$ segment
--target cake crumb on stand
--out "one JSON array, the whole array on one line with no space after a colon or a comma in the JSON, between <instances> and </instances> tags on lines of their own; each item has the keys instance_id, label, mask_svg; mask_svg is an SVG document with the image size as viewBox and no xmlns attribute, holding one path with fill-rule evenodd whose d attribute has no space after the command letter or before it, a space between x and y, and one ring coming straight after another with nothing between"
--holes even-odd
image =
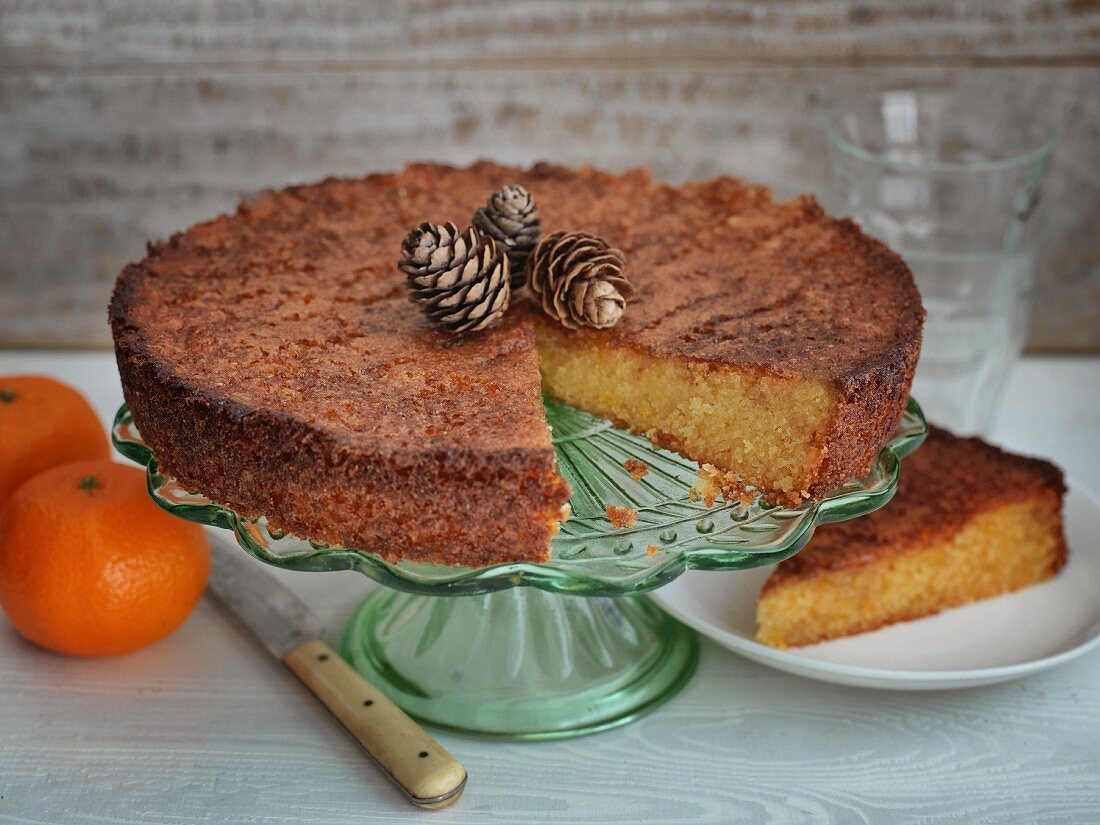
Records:
<instances>
[{"instance_id":1,"label":"cake crumb on stand","mask_svg":"<svg viewBox=\"0 0 1100 825\"><path fill-rule=\"evenodd\" d=\"M745 484L737 472L723 471L710 464L702 464L697 472L698 480L690 487L688 499L692 502L702 500L706 507L712 507L719 495L728 503L738 502L743 506L749 506L755 499L758 492L755 487Z\"/></svg>"},{"instance_id":2,"label":"cake crumb on stand","mask_svg":"<svg viewBox=\"0 0 1100 825\"><path fill-rule=\"evenodd\" d=\"M638 512L634 509L608 504L605 509L606 516L611 522L613 526L619 529L630 528L637 524Z\"/></svg>"},{"instance_id":3,"label":"cake crumb on stand","mask_svg":"<svg viewBox=\"0 0 1100 825\"><path fill-rule=\"evenodd\" d=\"M711 507L722 490L722 473L717 468L710 464L702 464L697 472L698 479L691 487L689 491L689 501L695 501L702 500L706 507Z\"/></svg>"}]
</instances>

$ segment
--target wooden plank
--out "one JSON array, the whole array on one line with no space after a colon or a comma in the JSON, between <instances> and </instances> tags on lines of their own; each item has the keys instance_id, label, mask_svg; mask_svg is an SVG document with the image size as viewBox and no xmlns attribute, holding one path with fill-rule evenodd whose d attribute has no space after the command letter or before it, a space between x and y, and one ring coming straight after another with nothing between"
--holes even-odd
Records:
<instances>
[{"instance_id":1,"label":"wooden plank","mask_svg":"<svg viewBox=\"0 0 1100 825\"><path fill-rule=\"evenodd\" d=\"M444 63L485 63L496 67L542 60L561 67L582 58L635 61L675 58L718 59L729 62L851 60L878 62L957 59L966 61L1093 60L1100 58L1100 4L1086 0L965 0L948 4L931 0L785 0L767 3L714 0L644 3L631 0L589 3L548 0L515 3L508 0L402 0L398 2L347 0L293 0L277 3L229 0L198 3L167 0L8 0L0 11L0 62L3 66L130 72L218 65L228 70L295 66L367 68L380 65L413 67Z\"/></svg>"},{"instance_id":2,"label":"wooden plank","mask_svg":"<svg viewBox=\"0 0 1100 825\"><path fill-rule=\"evenodd\" d=\"M1010 99L1021 120L1041 117L1064 131L1044 199L1053 225L1050 254L1037 291L1031 345L1042 348L1083 349L1100 346L1095 308L1100 302L1100 253L1094 226L1100 199L1100 69L1054 68L951 70L908 67L860 71L795 69L710 71L383 72L65 77L38 73L0 77L0 109L5 121L0 162L0 345L108 345L105 309L112 283L124 262L142 256L145 242L232 207L242 194L287 183L396 167L411 159L432 158L464 164L482 155L514 163L546 159L616 168L647 164L661 178L672 181L727 173L769 183L781 194L828 191L828 169L819 120L846 99L891 87L947 88L973 101L976 120L986 105Z\"/></svg>"}]
</instances>

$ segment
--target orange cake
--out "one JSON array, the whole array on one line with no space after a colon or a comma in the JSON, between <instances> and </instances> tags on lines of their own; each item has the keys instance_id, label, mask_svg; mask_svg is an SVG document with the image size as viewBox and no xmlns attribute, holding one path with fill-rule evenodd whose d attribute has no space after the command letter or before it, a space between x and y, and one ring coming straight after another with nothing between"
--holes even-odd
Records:
<instances>
[{"instance_id":1,"label":"orange cake","mask_svg":"<svg viewBox=\"0 0 1100 825\"><path fill-rule=\"evenodd\" d=\"M546 557L570 490L558 474L539 389L633 429L789 503L820 495L865 471L894 431L906 401L919 349L923 312L909 272L898 256L845 220L829 219L810 196L776 203L766 188L724 178L676 187L654 183L643 170L618 174L541 164L527 170L482 162L464 169L435 164L265 193L237 210L150 246L148 257L122 271L109 310L126 401L164 471L221 502L303 536L373 551L385 557L475 565ZM460 337L434 327L411 301L396 263L405 234L422 221L465 223L491 192L508 183L524 185L537 199L543 228L589 231L624 251L636 295L613 330L567 330L541 313L520 290L499 327Z\"/></svg>"},{"instance_id":2,"label":"orange cake","mask_svg":"<svg viewBox=\"0 0 1100 825\"><path fill-rule=\"evenodd\" d=\"M893 623L937 613L947 608L1014 591L1054 576L1064 565L1068 554L1062 531L1061 501L1065 488L1060 470L1046 461L1009 454L976 438L959 438L933 426L926 443L905 462L896 496L884 509L852 521L821 528L803 552L781 563L766 583L757 601L758 641L777 647L803 645L871 630Z\"/></svg>"}]
</instances>

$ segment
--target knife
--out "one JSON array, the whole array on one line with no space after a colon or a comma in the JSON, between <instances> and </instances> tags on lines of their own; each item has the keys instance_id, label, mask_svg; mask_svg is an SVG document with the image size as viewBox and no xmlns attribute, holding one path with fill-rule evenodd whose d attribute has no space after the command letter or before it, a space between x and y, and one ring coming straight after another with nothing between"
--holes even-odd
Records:
<instances>
[{"instance_id":1,"label":"knife","mask_svg":"<svg viewBox=\"0 0 1100 825\"><path fill-rule=\"evenodd\" d=\"M240 619L276 658L280 659L327 708L414 805L426 808L443 808L458 800L464 789L468 777L460 763L379 690L372 685L320 639L325 629L319 619L299 598L261 569L256 561L236 547L228 547L215 537L211 542L212 563L208 589L231 612Z\"/></svg>"}]
</instances>

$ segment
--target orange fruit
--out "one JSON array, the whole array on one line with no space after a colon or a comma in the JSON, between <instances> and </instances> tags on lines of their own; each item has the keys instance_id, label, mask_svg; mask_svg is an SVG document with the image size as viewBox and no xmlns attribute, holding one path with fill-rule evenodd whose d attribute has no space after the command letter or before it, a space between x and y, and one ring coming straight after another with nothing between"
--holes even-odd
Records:
<instances>
[{"instance_id":1,"label":"orange fruit","mask_svg":"<svg viewBox=\"0 0 1100 825\"><path fill-rule=\"evenodd\" d=\"M105 431L97 415L81 394L69 386L44 376L0 376L0 505L25 481L50 467L85 459L107 459L111 453Z\"/></svg>"},{"instance_id":2,"label":"orange fruit","mask_svg":"<svg viewBox=\"0 0 1100 825\"><path fill-rule=\"evenodd\" d=\"M210 566L210 547L201 527L167 514L148 497L144 471L134 467L103 460L70 463L42 472L16 490L0 513L0 605L17 631L32 642L56 652L81 656L113 655L133 651L167 636L184 622L198 600L206 584Z\"/></svg>"}]
</instances>

